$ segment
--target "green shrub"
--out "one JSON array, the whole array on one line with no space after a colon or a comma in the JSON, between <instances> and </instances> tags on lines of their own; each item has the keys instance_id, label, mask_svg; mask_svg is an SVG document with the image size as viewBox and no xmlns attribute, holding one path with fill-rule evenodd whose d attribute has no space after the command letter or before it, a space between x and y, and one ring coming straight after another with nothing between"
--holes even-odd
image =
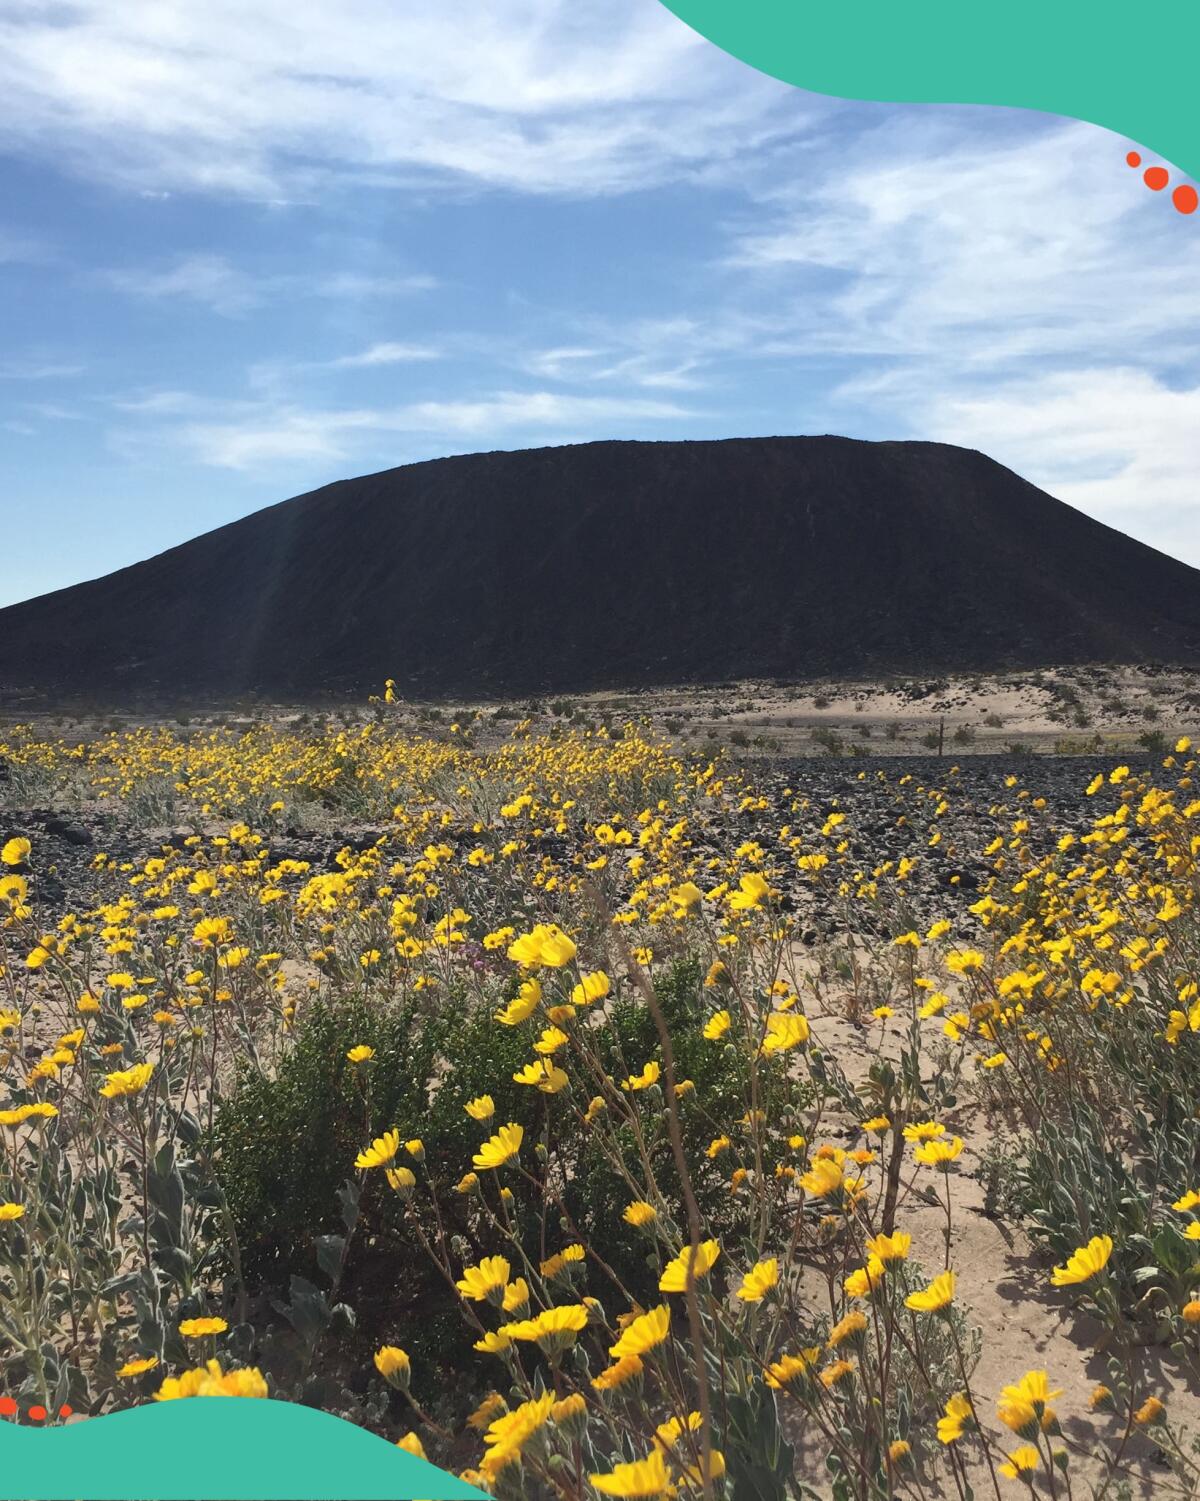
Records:
<instances>
[{"instance_id":1,"label":"green shrub","mask_svg":"<svg viewBox=\"0 0 1200 1501\"><path fill-rule=\"evenodd\" d=\"M520 1123L531 1145L542 1139L549 1116L546 1097L512 1079L530 1058L526 1031L496 1024L492 1008L443 991L433 1012L412 1003L389 1007L359 996L317 1004L299 1024L296 1040L270 1079L246 1069L219 1110L213 1133L217 1172L236 1226L245 1277L253 1293L279 1296L296 1275L325 1287L320 1254L323 1237L344 1232L339 1191L355 1175L354 1158L365 1142L392 1126L424 1142L425 1158L417 1176L440 1184L441 1199L468 1169L482 1132L462 1107L470 1098L489 1093L495 1102L494 1124ZM400 1342L410 1351L430 1394L457 1372L477 1369L459 1299L436 1272L414 1228L412 1215L431 1240L441 1233L466 1260L506 1250L480 1222L471 1195L452 1195L440 1225L433 1218L421 1185L407 1210L380 1174L368 1174L338 1296L356 1310L356 1359L365 1368L379 1342ZM681 1103L680 1118L689 1162L702 1164L693 1184L703 1213L717 1230L737 1212L726 1169L710 1164L703 1151L713 1136L711 1121L725 1119L746 1096L744 1050L706 1042L701 1031L705 1005L698 960L684 958L657 979L656 996L672 1037L677 1076L696 1085ZM579 1152L564 1193L563 1245L578 1231L593 1244L613 1246L610 1264L634 1297L650 1298L656 1282L637 1239L616 1233L632 1193L613 1165L579 1132ZM637 995L614 1002L615 1027L605 1032L600 1055L604 1070L618 1079L662 1054L650 1009ZM665 1127L647 1142L655 1171L667 1196L678 1196L678 1181ZM528 1234L541 1207L522 1178L512 1177L512 1219ZM356 1070L345 1054L360 1043L376 1050L372 1062ZM631 1138L623 1143L632 1160L637 1146Z\"/></svg>"},{"instance_id":2,"label":"green shrub","mask_svg":"<svg viewBox=\"0 0 1200 1501\"><path fill-rule=\"evenodd\" d=\"M295 1042L271 1079L246 1069L216 1115L213 1147L218 1175L236 1225L247 1280L285 1281L287 1272L313 1270L315 1237L338 1224L337 1190L353 1172L354 1158L368 1137L394 1124L414 1135L426 1109L426 1083L450 1031L450 1020L421 1017L412 1006L386 1010L359 996L332 1004L319 1001L301 1022ZM358 1070L346 1059L349 1049L363 1043L376 1049L370 1079L373 1126L366 1125L366 1103Z\"/></svg>"},{"instance_id":3,"label":"green shrub","mask_svg":"<svg viewBox=\"0 0 1200 1501\"><path fill-rule=\"evenodd\" d=\"M829 755L840 755L844 748L844 742L835 730L827 726L821 726L813 731L812 736L814 743L819 744Z\"/></svg>"}]
</instances>

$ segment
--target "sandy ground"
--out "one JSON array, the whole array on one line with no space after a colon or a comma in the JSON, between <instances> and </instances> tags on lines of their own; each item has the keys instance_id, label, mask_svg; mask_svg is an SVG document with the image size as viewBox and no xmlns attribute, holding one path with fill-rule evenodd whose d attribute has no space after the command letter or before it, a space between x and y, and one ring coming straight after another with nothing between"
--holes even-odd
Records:
<instances>
[{"instance_id":1,"label":"sandy ground","mask_svg":"<svg viewBox=\"0 0 1200 1501\"><path fill-rule=\"evenodd\" d=\"M839 743L846 754L925 754L937 749L939 732L945 756L1001 753L1014 744L1037 751L1082 752L1094 749L1140 747L1143 735L1170 741L1200 725L1200 673L1181 670L1128 667L1071 668L1009 674L922 679L901 683L873 680L795 685L748 683L704 693L686 690L587 701L601 711L612 705L627 714L644 708L685 742L714 740L751 753L790 755L827 752Z\"/></svg>"},{"instance_id":2,"label":"sandy ground","mask_svg":"<svg viewBox=\"0 0 1200 1501\"><path fill-rule=\"evenodd\" d=\"M1097 1384L1110 1380L1101 1325L1064 1291L1051 1286L1052 1261L1018 1228L987 1212L980 1160L992 1131L963 1090L963 1105L938 1117L949 1131L964 1138L964 1151L952 1171L952 1211L949 1264L957 1274L956 1304L983 1338L979 1361L970 1378L976 1409L988 1430L1001 1435L1009 1452L1023 1441L996 1422L996 1403L1004 1386L1018 1382L1028 1370L1044 1370L1061 1394L1053 1403L1063 1430L1054 1447L1068 1447L1074 1497L1088 1497L1101 1488L1109 1472L1093 1451L1115 1452L1124 1428L1124 1417L1089 1411L1089 1400ZM900 1016L868 1028L853 1024L837 1011L837 985L826 988L827 1010L823 1016L808 1005L815 1042L835 1057L853 1083L860 1083L875 1058L899 1059L909 1024ZM940 1193L943 1184L927 1172L917 1176L906 1168L896 1224L914 1237L910 1257L932 1278L946 1265L945 1212L941 1201L928 1203L920 1190L932 1182ZM1143 1348L1144 1396L1155 1395L1167 1405L1173 1428L1200 1432L1200 1394L1186 1368L1163 1347ZM1136 1499L1178 1494L1172 1474L1140 1431L1129 1442L1117 1477ZM991 1477L974 1444L962 1448L977 1497L994 1495ZM829 1494L822 1453L807 1455L804 1444L797 1446L804 1479L822 1494ZM927 1497L956 1496L951 1478L927 1471L921 1483ZM831 1111L819 1139L837 1142L839 1126L850 1131L850 1118ZM921 1024L930 1043L939 1036L941 1021L935 1018ZM1001 1495L1021 1493L1019 1484L1000 1477ZM811 966L811 955L799 950L795 957L800 973ZM1034 1494L1050 1496L1043 1470ZM1119 1495L1115 1480L1108 1496Z\"/></svg>"},{"instance_id":3,"label":"sandy ground","mask_svg":"<svg viewBox=\"0 0 1200 1501\"><path fill-rule=\"evenodd\" d=\"M930 754L941 736L944 754L954 757L1004 752L1013 746L1045 753L1143 749L1142 737L1160 735L1165 743L1200 728L1200 671L1173 668L1098 665L996 674L784 684L769 681L572 695L503 703L404 703L387 708L388 717L430 734L447 734L456 723L483 746L503 738L517 721L530 720L536 729L573 724L588 727L647 720L686 747L731 748L745 756L827 754L832 750L849 755ZM225 724L241 729L265 721L323 720L351 724L368 720L378 711L366 705L311 708L263 704L157 715L142 713L79 719L69 714L37 714L38 728L85 739L104 729L157 722L180 729ZM20 710L0 707L0 730L22 718Z\"/></svg>"}]
</instances>

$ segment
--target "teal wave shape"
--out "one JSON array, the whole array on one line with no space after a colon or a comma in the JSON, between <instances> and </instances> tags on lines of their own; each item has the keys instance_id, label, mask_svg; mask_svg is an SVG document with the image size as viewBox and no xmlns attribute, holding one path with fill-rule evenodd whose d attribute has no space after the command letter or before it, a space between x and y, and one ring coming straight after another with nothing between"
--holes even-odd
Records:
<instances>
[{"instance_id":1,"label":"teal wave shape","mask_svg":"<svg viewBox=\"0 0 1200 1501\"><path fill-rule=\"evenodd\" d=\"M100 1501L334 1501L486 1501L484 1493L349 1422L317 1409L270 1399L215 1397L156 1403L107 1414L86 1421L40 1429L0 1421L0 1496L6 1501L54 1501L66 1497Z\"/></svg>"},{"instance_id":2,"label":"teal wave shape","mask_svg":"<svg viewBox=\"0 0 1200 1501\"><path fill-rule=\"evenodd\" d=\"M1196 61L1200 53L1200 5L1147 0L1135 7L1110 0L1012 0L986 5L953 0L669 0L662 0L669 10L716 45L763 72L814 92L841 97L892 102L1007 105L1064 115L1103 126L1151 150L1193 177L1200 177L1200 98L1196 84Z\"/></svg>"}]
</instances>

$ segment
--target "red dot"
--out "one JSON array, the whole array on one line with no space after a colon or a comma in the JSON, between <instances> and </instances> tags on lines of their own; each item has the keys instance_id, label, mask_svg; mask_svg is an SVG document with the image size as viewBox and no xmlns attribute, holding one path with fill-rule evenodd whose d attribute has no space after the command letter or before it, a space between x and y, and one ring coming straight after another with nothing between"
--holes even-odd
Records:
<instances>
[{"instance_id":1,"label":"red dot","mask_svg":"<svg viewBox=\"0 0 1200 1501\"><path fill-rule=\"evenodd\" d=\"M18 1410L18 1403L10 1396L0 1396L0 1417L12 1417Z\"/></svg>"},{"instance_id":2,"label":"red dot","mask_svg":"<svg viewBox=\"0 0 1200 1501\"><path fill-rule=\"evenodd\" d=\"M1141 163L1142 158L1137 151L1131 151L1127 153L1125 160L1128 166L1134 168L1138 167Z\"/></svg>"},{"instance_id":3,"label":"red dot","mask_svg":"<svg viewBox=\"0 0 1200 1501\"><path fill-rule=\"evenodd\" d=\"M74 1411L73 1407L69 1404L63 1404L59 1410L59 1416L63 1418L71 1417Z\"/></svg>"},{"instance_id":4,"label":"red dot","mask_svg":"<svg viewBox=\"0 0 1200 1501\"><path fill-rule=\"evenodd\" d=\"M1159 191L1165 188L1169 181L1169 173L1165 168L1158 166L1147 168L1143 175L1144 181L1149 188L1154 191Z\"/></svg>"},{"instance_id":5,"label":"red dot","mask_svg":"<svg viewBox=\"0 0 1200 1501\"><path fill-rule=\"evenodd\" d=\"M38 1422L44 1421L47 1415L47 1411L45 1407L39 1404L33 1404L28 1410L28 1416L31 1421Z\"/></svg>"},{"instance_id":6,"label":"red dot","mask_svg":"<svg viewBox=\"0 0 1200 1501\"><path fill-rule=\"evenodd\" d=\"M1188 185L1181 185L1175 189L1172 195L1172 200L1175 207L1180 213L1189 214L1195 212L1200 203L1200 198L1195 187Z\"/></svg>"}]
</instances>

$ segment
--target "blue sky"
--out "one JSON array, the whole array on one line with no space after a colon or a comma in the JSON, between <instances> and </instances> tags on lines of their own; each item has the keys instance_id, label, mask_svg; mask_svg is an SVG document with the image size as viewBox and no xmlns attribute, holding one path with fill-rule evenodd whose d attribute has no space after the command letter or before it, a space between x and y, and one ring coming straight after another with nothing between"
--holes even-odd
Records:
<instances>
[{"instance_id":1,"label":"blue sky","mask_svg":"<svg viewBox=\"0 0 1200 1501\"><path fill-rule=\"evenodd\" d=\"M99 575L278 500L342 476L449 453L611 437L689 437L818 432L939 439L981 448L1082 510L1200 565L1200 216L1182 217L1123 164L1128 143L1096 127L1018 111L844 103L791 89L726 57L651 0L458 0L452 8L360 0L349 10L313 0L0 1L0 605Z\"/></svg>"}]
</instances>

